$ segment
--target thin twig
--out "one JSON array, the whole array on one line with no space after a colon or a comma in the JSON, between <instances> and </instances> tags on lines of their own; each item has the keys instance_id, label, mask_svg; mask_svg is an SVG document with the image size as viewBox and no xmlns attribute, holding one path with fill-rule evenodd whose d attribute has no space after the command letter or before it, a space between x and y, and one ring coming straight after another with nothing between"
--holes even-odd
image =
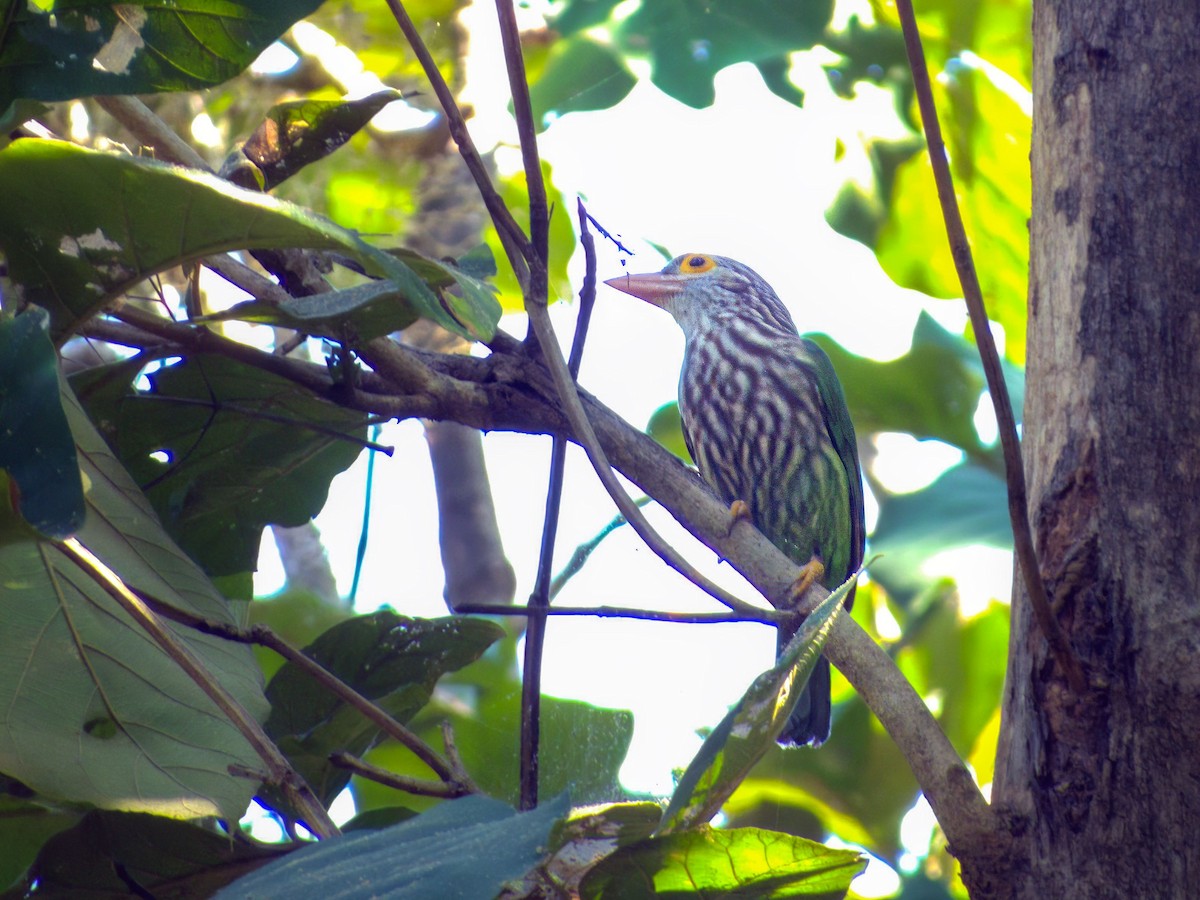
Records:
<instances>
[{"instance_id":1,"label":"thin twig","mask_svg":"<svg viewBox=\"0 0 1200 900\"><path fill-rule=\"evenodd\" d=\"M333 765L347 770L361 777L410 794L451 799L477 792L461 784L440 782L428 782L395 773L368 763L345 751L335 751L329 755L329 760Z\"/></svg>"},{"instance_id":2,"label":"thin twig","mask_svg":"<svg viewBox=\"0 0 1200 900\"><path fill-rule=\"evenodd\" d=\"M305 781L292 767L260 725L207 669L202 661L167 629L152 609L110 569L74 537L55 545L78 566L127 613L212 701L244 738L266 766L270 782L282 790L312 832L323 838L338 834L339 830Z\"/></svg>"},{"instance_id":3,"label":"thin twig","mask_svg":"<svg viewBox=\"0 0 1200 900\"><path fill-rule=\"evenodd\" d=\"M218 254L201 259L204 265L218 274L226 281L262 302L278 307L294 298L280 285L227 254Z\"/></svg>"},{"instance_id":4,"label":"thin twig","mask_svg":"<svg viewBox=\"0 0 1200 900\"><path fill-rule=\"evenodd\" d=\"M384 445L329 426L323 426L317 422L300 420L293 417L274 414L257 409L250 409L235 403L194 398L171 396L147 393L138 393L127 398L131 402L142 403L146 402L198 407L217 412L225 412L317 434L377 452L381 452L390 457L394 455L395 447L388 445Z\"/></svg>"},{"instance_id":5,"label":"thin twig","mask_svg":"<svg viewBox=\"0 0 1200 900\"><path fill-rule=\"evenodd\" d=\"M1079 661L1051 608L1042 576L1029 521L1025 476L1016 424L999 357L990 329L986 308L965 229L957 203L922 44L911 0L896 0L938 195L956 269L961 285L996 415L1005 464L1008 490L1008 506L1017 557L1035 617L1072 689L1080 694L1086 689L1086 680Z\"/></svg>"},{"instance_id":6,"label":"thin twig","mask_svg":"<svg viewBox=\"0 0 1200 900\"><path fill-rule=\"evenodd\" d=\"M537 142L537 124L534 120L519 30L517 25L513 0L496 0L502 46L505 59L529 198L530 236L533 254L527 261L530 267L531 280L529 301L545 302L547 286L546 280L549 255L549 211L546 188L542 175Z\"/></svg>"},{"instance_id":7,"label":"thin twig","mask_svg":"<svg viewBox=\"0 0 1200 900\"><path fill-rule=\"evenodd\" d=\"M565 467L566 439L555 435L553 442L539 562L534 588L528 601L522 686L520 745L520 809L527 810L535 808L538 801L538 772L539 768L541 673L546 621L545 616L550 604L554 549L556 541ZM568 367L572 379L577 376L595 299L595 252L580 203L582 234L587 274L580 292L580 304Z\"/></svg>"},{"instance_id":8,"label":"thin twig","mask_svg":"<svg viewBox=\"0 0 1200 900\"><path fill-rule=\"evenodd\" d=\"M255 625L248 629L212 621L164 603L150 596L137 592L142 600L160 615L201 632L239 643L254 644L268 648L302 670L333 695L355 709L380 728L382 732L410 750L442 780L450 784L461 784L466 772L456 771L453 765L435 751L417 735L381 708L264 625Z\"/></svg>"},{"instance_id":9,"label":"thin twig","mask_svg":"<svg viewBox=\"0 0 1200 900\"><path fill-rule=\"evenodd\" d=\"M212 171L205 159L141 101L134 96L96 96L97 103L118 121L143 144L154 149L158 159L208 172Z\"/></svg>"},{"instance_id":10,"label":"thin twig","mask_svg":"<svg viewBox=\"0 0 1200 900\"><path fill-rule=\"evenodd\" d=\"M618 528L628 524L624 516L618 514L593 537L577 546L570 559L551 583L550 590L551 601L558 594L571 578L579 573L592 554L606 537ZM634 502L640 507L644 506L651 502L651 498L643 496Z\"/></svg>"},{"instance_id":11,"label":"thin twig","mask_svg":"<svg viewBox=\"0 0 1200 900\"><path fill-rule=\"evenodd\" d=\"M584 607L553 607L537 612L524 608L500 604L466 604L456 610L463 614L505 616L535 616L621 618L666 622L680 624L708 624L753 623L775 626L795 616L791 612L762 609L756 614L730 613L689 613L614 606Z\"/></svg>"}]
</instances>

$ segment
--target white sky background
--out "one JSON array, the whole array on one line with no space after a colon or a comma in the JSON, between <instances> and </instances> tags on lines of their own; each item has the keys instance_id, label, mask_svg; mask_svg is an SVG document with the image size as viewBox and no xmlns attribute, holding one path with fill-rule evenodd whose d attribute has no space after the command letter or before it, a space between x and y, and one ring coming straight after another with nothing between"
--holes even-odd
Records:
<instances>
[{"instance_id":1,"label":"white sky background","mask_svg":"<svg viewBox=\"0 0 1200 900\"><path fill-rule=\"evenodd\" d=\"M834 169L834 128L853 152L856 130L898 128L888 95L867 89L854 105L834 97L812 56L796 56L796 79L808 93L803 110L772 95L749 64L724 70L716 79L717 102L707 110L691 110L643 81L612 111L567 115L547 128L539 145L570 208L555 211L574 218L574 197L581 194L598 220L637 253L624 269L614 247L597 237L600 278L661 268L664 261L645 241L664 244L674 253L700 251L732 256L757 269L780 293L802 331L824 331L855 353L888 359L906 351L918 312L925 307L950 329L959 330L966 318L960 304L934 301L899 289L883 274L870 250L831 231L822 217L846 173ZM762 625L685 625L593 618L550 618L542 686L546 693L635 711L635 734L622 779L630 789L669 794L672 768L684 765L701 744L695 729L713 726L774 655L774 634ZM432 477L421 424L409 421L386 426L380 441L397 446L394 459L377 458L368 550L358 596L361 611L389 603L405 615L445 616ZM628 296L600 287L579 382L639 428L656 408L675 397L684 340L670 316ZM619 605L717 612L720 608L660 562L627 527L611 535L555 602L564 606ZM518 574L517 602L527 599L536 568L551 443L547 438L492 432L484 441L504 546ZM507 109L507 88L491 4L478 5L466 14L473 41L466 100L478 111L470 129L481 147L516 140L508 116L484 117L486 111ZM570 447L555 570L616 513L581 451ZM342 593L350 588L363 508L366 454L332 486L330 501L318 519ZM912 453L910 443L898 438L893 444L909 452L881 453L880 473L896 487L920 487L959 457L943 447ZM687 535L657 506L647 515L672 543L710 575L750 601L758 596L737 574ZM974 558L968 565L981 599L1007 596L1011 562L1007 553ZM268 534L256 583L259 594L276 590L283 583L277 556ZM569 344L577 305L569 301L551 310L564 344ZM520 337L526 329L522 317L512 316L501 326ZM517 168L516 151L500 152L500 165ZM573 284L581 281L582 255L571 266ZM946 239L939 234L913 236L923 242Z\"/></svg>"}]
</instances>

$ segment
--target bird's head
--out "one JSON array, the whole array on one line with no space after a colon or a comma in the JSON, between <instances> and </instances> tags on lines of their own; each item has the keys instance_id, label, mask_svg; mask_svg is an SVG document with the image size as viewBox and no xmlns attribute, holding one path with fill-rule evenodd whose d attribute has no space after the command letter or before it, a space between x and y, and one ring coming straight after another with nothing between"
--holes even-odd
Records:
<instances>
[{"instance_id":1,"label":"bird's head","mask_svg":"<svg viewBox=\"0 0 1200 900\"><path fill-rule=\"evenodd\" d=\"M606 280L607 285L667 310L689 335L731 320L753 321L794 334L796 329L790 315L772 288L755 272L743 264L725 257L698 253L689 253L676 257L657 273L629 274Z\"/></svg>"}]
</instances>

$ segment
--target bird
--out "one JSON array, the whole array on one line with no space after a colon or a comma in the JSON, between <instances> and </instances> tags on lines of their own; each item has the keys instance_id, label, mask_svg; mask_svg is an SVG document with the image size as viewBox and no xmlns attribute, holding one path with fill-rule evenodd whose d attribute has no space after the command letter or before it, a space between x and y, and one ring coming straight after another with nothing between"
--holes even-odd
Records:
<instances>
[{"instance_id":1,"label":"bird","mask_svg":"<svg viewBox=\"0 0 1200 900\"><path fill-rule=\"evenodd\" d=\"M863 487L854 428L841 386L828 356L816 343L800 335L789 312L771 286L748 266L726 257L691 252L674 258L660 272L622 275L604 283L670 312L686 336L678 399L686 445L703 479L736 516L746 516L773 544L804 569L793 590L797 598L815 579L831 590L856 573L863 559L865 536ZM830 663L822 655L777 740L783 746L821 745L831 734ZM781 654L800 623L779 627L776 652ZM853 589L845 601L847 609L853 603Z\"/></svg>"}]
</instances>

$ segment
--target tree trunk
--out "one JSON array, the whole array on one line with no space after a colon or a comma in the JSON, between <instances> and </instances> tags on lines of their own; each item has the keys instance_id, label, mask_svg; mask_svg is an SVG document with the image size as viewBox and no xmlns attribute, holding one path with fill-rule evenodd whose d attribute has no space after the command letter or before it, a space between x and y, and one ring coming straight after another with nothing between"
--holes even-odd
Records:
<instances>
[{"instance_id":1,"label":"tree trunk","mask_svg":"<svg viewBox=\"0 0 1200 900\"><path fill-rule=\"evenodd\" d=\"M1200 4L1175 0L1035 2L1032 244L1025 445L1031 514L1050 597L1089 678L1087 695L1074 696L1051 660L1019 586L1014 601L1010 657L993 800L1013 814L1019 862L997 892L1022 897L1192 897L1200 888L1200 607L1197 602L1200 577Z\"/></svg>"}]
</instances>

